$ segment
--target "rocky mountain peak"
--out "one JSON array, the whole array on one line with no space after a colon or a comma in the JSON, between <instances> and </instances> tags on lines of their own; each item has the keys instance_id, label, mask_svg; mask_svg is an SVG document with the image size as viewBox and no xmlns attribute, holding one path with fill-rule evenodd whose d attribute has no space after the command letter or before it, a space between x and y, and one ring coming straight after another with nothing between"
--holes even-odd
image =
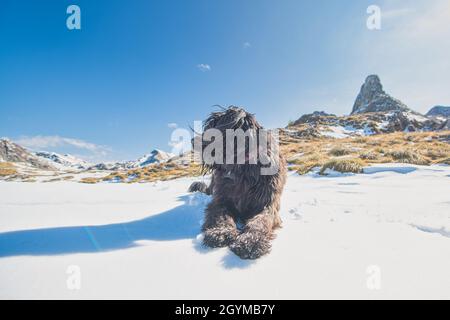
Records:
<instances>
[{"instance_id":1,"label":"rocky mountain peak","mask_svg":"<svg viewBox=\"0 0 450 320\"><path fill-rule=\"evenodd\" d=\"M164 162L170 159L170 158L174 156L171 154L158 149L155 149L150 152L150 154L145 155L132 164L132 166L137 167L143 167L151 164L156 163Z\"/></svg>"},{"instance_id":2,"label":"rocky mountain peak","mask_svg":"<svg viewBox=\"0 0 450 320\"><path fill-rule=\"evenodd\" d=\"M42 169L54 169L54 167L44 162L26 149L8 139L2 138L4 139L0 139L0 161L18 163L16 162L28 164L34 167Z\"/></svg>"},{"instance_id":3,"label":"rocky mountain peak","mask_svg":"<svg viewBox=\"0 0 450 320\"><path fill-rule=\"evenodd\" d=\"M335 118L337 116L333 114L329 114L323 111L314 111L313 113L302 115L299 119L292 123L292 125L296 125L307 124L307 123L311 124L320 121L325 117L331 117Z\"/></svg>"},{"instance_id":4,"label":"rocky mountain peak","mask_svg":"<svg viewBox=\"0 0 450 320\"><path fill-rule=\"evenodd\" d=\"M355 102L351 114L358 114L372 112L401 111L408 111L409 109L405 104L387 94L383 89L380 79L378 75L369 75L366 79L364 84L363 84Z\"/></svg>"},{"instance_id":5,"label":"rocky mountain peak","mask_svg":"<svg viewBox=\"0 0 450 320\"><path fill-rule=\"evenodd\" d=\"M363 87L366 90L375 94L381 93L385 93L382 86L381 81L378 75L369 75L366 79L364 84Z\"/></svg>"},{"instance_id":6,"label":"rocky mountain peak","mask_svg":"<svg viewBox=\"0 0 450 320\"><path fill-rule=\"evenodd\" d=\"M158 149L153 149L150 153L145 155L138 159L133 161L117 162L111 162L99 163L88 168L94 170L121 170L141 168L154 164L164 163L168 161L174 157L174 155Z\"/></svg>"},{"instance_id":7,"label":"rocky mountain peak","mask_svg":"<svg viewBox=\"0 0 450 320\"><path fill-rule=\"evenodd\" d=\"M77 169L86 169L93 165L84 160L78 158L69 154L61 154L54 152L40 151L33 153L38 157L44 161L48 162L50 165L55 166L60 169L68 168Z\"/></svg>"},{"instance_id":8,"label":"rocky mountain peak","mask_svg":"<svg viewBox=\"0 0 450 320\"><path fill-rule=\"evenodd\" d=\"M450 118L450 106L436 106L432 108L431 108L426 115L426 116L433 117L437 117Z\"/></svg>"},{"instance_id":9,"label":"rocky mountain peak","mask_svg":"<svg viewBox=\"0 0 450 320\"><path fill-rule=\"evenodd\" d=\"M427 114L425 115L429 118L436 121L441 121L442 123L441 130L449 130L450 128L450 106L436 106L432 108L431 108Z\"/></svg>"}]
</instances>

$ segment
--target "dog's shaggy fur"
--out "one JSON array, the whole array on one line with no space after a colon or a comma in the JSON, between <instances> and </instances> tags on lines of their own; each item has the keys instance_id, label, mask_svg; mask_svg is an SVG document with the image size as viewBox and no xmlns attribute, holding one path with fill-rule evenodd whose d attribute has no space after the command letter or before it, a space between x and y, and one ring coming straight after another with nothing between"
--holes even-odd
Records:
<instances>
[{"instance_id":1,"label":"dog's shaggy fur","mask_svg":"<svg viewBox=\"0 0 450 320\"><path fill-rule=\"evenodd\" d=\"M286 180L286 162L280 152L269 147L267 153L272 165L276 165L278 169L274 175L261 175L261 168L265 166L258 160L256 164L249 164L247 160L246 164L203 164L204 173L211 172L212 176L210 186L200 182L195 182L189 187L190 192L203 192L212 196L212 201L206 206L204 223L202 229L204 236L203 244L209 247L223 247L227 246L237 255L243 259L256 259L270 251L275 229L281 226L281 220L279 215L280 199ZM225 129L231 129L254 130L258 132L263 129L253 115L240 108L230 107L219 112L212 113L204 124L204 130L213 129L219 129L225 137ZM269 145L273 138L269 133L268 137ZM203 148L209 144L201 140Z\"/></svg>"}]
</instances>

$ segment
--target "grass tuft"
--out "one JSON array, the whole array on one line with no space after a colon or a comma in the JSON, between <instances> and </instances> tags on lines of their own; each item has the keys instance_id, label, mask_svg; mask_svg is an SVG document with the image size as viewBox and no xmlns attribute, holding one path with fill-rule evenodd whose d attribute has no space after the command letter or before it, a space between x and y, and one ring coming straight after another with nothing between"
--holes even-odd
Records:
<instances>
[{"instance_id":1,"label":"grass tuft","mask_svg":"<svg viewBox=\"0 0 450 320\"><path fill-rule=\"evenodd\" d=\"M101 179L90 177L85 177L80 180L81 183L92 184L98 183L100 180Z\"/></svg>"},{"instance_id":2,"label":"grass tuft","mask_svg":"<svg viewBox=\"0 0 450 320\"><path fill-rule=\"evenodd\" d=\"M362 160L355 158L350 158L348 159L332 159L325 163L322 167L320 171L320 174L325 174L325 170L329 169L343 173L362 173L363 169L364 163Z\"/></svg>"},{"instance_id":3,"label":"grass tuft","mask_svg":"<svg viewBox=\"0 0 450 320\"><path fill-rule=\"evenodd\" d=\"M388 152L388 156L392 157L396 162L413 164L420 165L429 165L430 161L424 157L417 151L405 149L401 150L397 150Z\"/></svg>"},{"instance_id":4,"label":"grass tuft","mask_svg":"<svg viewBox=\"0 0 450 320\"><path fill-rule=\"evenodd\" d=\"M379 154L373 151L366 151L362 153L361 152L360 157L359 155L360 159L365 160L374 161L379 159Z\"/></svg>"},{"instance_id":5,"label":"grass tuft","mask_svg":"<svg viewBox=\"0 0 450 320\"><path fill-rule=\"evenodd\" d=\"M352 152L351 151L345 148L338 146L330 150L329 153L332 156L341 156L348 155Z\"/></svg>"}]
</instances>

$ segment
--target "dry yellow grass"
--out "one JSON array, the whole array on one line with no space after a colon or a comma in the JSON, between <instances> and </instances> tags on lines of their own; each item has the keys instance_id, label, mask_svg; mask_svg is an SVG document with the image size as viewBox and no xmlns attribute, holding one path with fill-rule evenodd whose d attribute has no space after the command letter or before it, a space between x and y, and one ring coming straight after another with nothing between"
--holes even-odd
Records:
<instances>
[{"instance_id":1,"label":"dry yellow grass","mask_svg":"<svg viewBox=\"0 0 450 320\"><path fill-rule=\"evenodd\" d=\"M63 177L58 177L47 180L42 181L44 182L53 182L66 181L70 180L74 178L74 176L61 176ZM87 181L86 183L88 183Z\"/></svg>"},{"instance_id":2,"label":"dry yellow grass","mask_svg":"<svg viewBox=\"0 0 450 320\"><path fill-rule=\"evenodd\" d=\"M376 151L368 150L370 151L365 151L359 154L360 159L368 161L375 161L379 160L380 156L379 153L375 152Z\"/></svg>"},{"instance_id":3,"label":"dry yellow grass","mask_svg":"<svg viewBox=\"0 0 450 320\"><path fill-rule=\"evenodd\" d=\"M321 167L326 160L326 159L321 158L320 154L318 153L314 153L301 158L297 159L292 162L289 162L294 165L290 168L290 170L294 170L298 172L300 174L305 174L317 167Z\"/></svg>"},{"instance_id":4,"label":"dry yellow grass","mask_svg":"<svg viewBox=\"0 0 450 320\"><path fill-rule=\"evenodd\" d=\"M305 174L315 167L321 166L328 161L336 157L358 158L364 161L368 165L376 163L407 163L423 165L427 165L437 163L448 163L450 156L449 131L437 132L397 133L342 139L318 138L291 138L287 139L282 135L281 140L286 142L282 144L281 149L286 156L290 165L290 170L294 170L301 174Z\"/></svg>"},{"instance_id":5,"label":"dry yellow grass","mask_svg":"<svg viewBox=\"0 0 450 320\"><path fill-rule=\"evenodd\" d=\"M3 177L15 175L18 173L13 164L9 162L0 162L0 176Z\"/></svg>"},{"instance_id":6,"label":"dry yellow grass","mask_svg":"<svg viewBox=\"0 0 450 320\"><path fill-rule=\"evenodd\" d=\"M130 183L143 182L165 181L181 177L201 175L201 169L198 164L184 165L180 165L173 163L165 163L163 164L158 164L142 168L119 172L114 172L102 178L101 181L113 182L111 181L120 182L126 182Z\"/></svg>"},{"instance_id":7,"label":"dry yellow grass","mask_svg":"<svg viewBox=\"0 0 450 320\"><path fill-rule=\"evenodd\" d=\"M326 162L322 167L320 171L320 174L325 174L326 170L329 169L343 173L361 173L365 164L361 159L355 158L339 158L341 159L335 158L337 159L332 159Z\"/></svg>"},{"instance_id":8,"label":"dry yellow grass","mask_svg":"<svg viewBox=\"0 0 450 320\"><path fill-rule=\"evenodd\" d=\"M430 164L431 161L425 157L420 154L418 150L402 149L398 150L390 151L386 154L392 157L392 158L395 162L406 163L414 164L419 165L426 165Z\"/></svg>"},{"instance_id":9,"label":"dry yellow grass","mask_svg":"<svg viewBox=\"0 0 450 320\"><path fill-rule=\"evenodd\" d=\"M318 138L297 138L281 134L280 139L281 150L289 164L289 170L298 172L300 174L305 174L316 168L321 168L323 172L328 168L343 172L361 172L362 167L377 163L399 162L417 164L450 163L450 146L449 142L450 131L444 132L414 133L397 133L341 139L333 139L324 137ZM85 178L80 182L87 183L95 183L103 181L113 181L131 183L161 181L169 180L181 177L197 176L201 174L201 167L197 164L191 163L184 166L173 162L161 163L142 168L114 172L102 178Z\"/></svg>"},{"instance_id":10,"label":"dry yellow grass","mask_svg":"<svg viewBox=\"0 0 450 320\"><path fill-rule=\"evenodd\" d=\"M89 177L85 177L80 180L81 183L92 184L98 183L100 180L99 178Z\"/></svg>"},{"instance_id":11,"label":"dry yellow grass","mask_svg":"<svg viewBox=\"0 0 450 320\"><path fill-rule=\"evenodd\" d=\"M127 180L128 176L127 177L126 173L114 172L102 178L101 180L106 181L113 181L122 182L126 180Z\"/></svg>"},{"instance_id":12,"label":"dry yellow grass","mask_svg":"<svg viewBox=\"0 0 450 320\"><path fill-rule=\"evenodd\" d=\"M348 149L344 147L340 146L335 146L337 147L333 147L329 152L330 155L335 156L342 156L347 155L352 153L351 150Z\"/></svg>"}]
</instances>

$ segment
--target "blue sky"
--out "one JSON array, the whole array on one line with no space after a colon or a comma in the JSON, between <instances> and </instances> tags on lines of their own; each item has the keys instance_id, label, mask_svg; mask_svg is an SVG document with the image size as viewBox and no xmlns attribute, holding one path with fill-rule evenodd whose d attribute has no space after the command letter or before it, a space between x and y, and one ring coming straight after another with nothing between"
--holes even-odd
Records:
<instances>
[{"instance_id":1,"label":"blue sky","mask_svg":"<svg viewBox=\"0 0 450 320\"><path fill-rule=\"evenodd\" d=\"M319 109L338 114L349 113L360 86L368 74L379 73L386 90L416 110L425 112L435 104L450 105L450 66L448 56L450 49L450 6L447 0L326 1L274 0L193 0L125 1L45 0L41 1L3 0L0 13L0 135L21 142L30 148L72 153L92 161L134 159L155 148L170 151L169 142L173 124L186 129L195 120L202 120L214 109L213 105L241 105L254 113L265 127L280 127L308 112ZM379 5L382 10L382 30L371 31L366 28L367 7L372 4ZM68 30L66 26L66 9L71 3L81 7L81 30Z\"/></svg>"}]
</instances>

